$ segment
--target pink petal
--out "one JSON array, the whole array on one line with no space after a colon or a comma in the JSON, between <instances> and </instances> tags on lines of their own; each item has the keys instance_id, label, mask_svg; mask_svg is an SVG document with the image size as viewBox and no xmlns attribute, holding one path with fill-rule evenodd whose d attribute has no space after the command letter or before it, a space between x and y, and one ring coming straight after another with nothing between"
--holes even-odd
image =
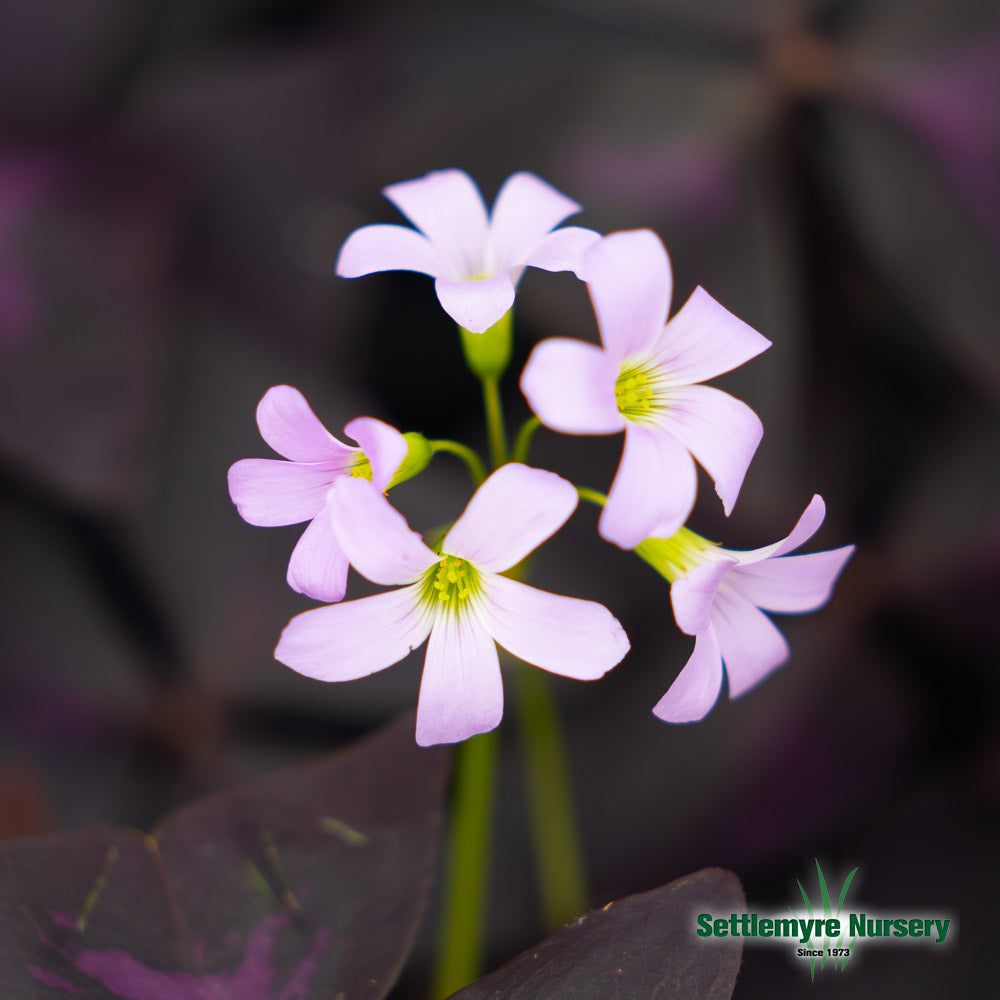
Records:
<instances>
[{"instance_id":1,"label":"pink petal","mask_svg":"<svg viewBox=\"0 0 1000 1000\"><path fill-rule=\"evenodd\" d=\"M387 585L396 585L414 582L439 559L408 526L403 516L393 509L382 493L369 481L354 477L342 477L331 488L327 502L337 541L351 565L371 582Z\"/></svg>"},{"instance_id":2,"label":"pink petal","mask_svg":"<svg viewBox=\"0 0 1000 1000\"><path fill-rule=\"evenodd\" d=\"M516 263L533 266L550 272L573 271L578 277L583 278L582 264L583 254L601 238L599 233L580 227L563 227L552 232L538 243Z\"/></svg>"},{"instance_id":3,"label":"pink petal","mask_svg":"<svg viewBox=\"0 0 1000 1000\"><path fill-rule=\"evenodd\" d=\"M348 562L337 541L327 508L323 506L310 523L294 548L289 562L286 579L292 589L315 599L331 603L341 601L346 591Z\"/></svg>"},{"instance_id":4,"label":"pink petal","mask_svg":"<svg viewBox=\"0 0 1000 1000\"><path fill-rule=\"evenodd\" d=\"M672 723L686 723L699 721L705 717L717 701L721 688L723 672L721 656L714 632L710 629L697 636L693 652L683 669L666 693L653 708L653 713L662 720Z\"/></svg>"},{"instance_id":5,"label":"pink petal","mask_svg":"<svg viewBox=\"0 0 1000 1000\"><path fill-rule=\"evenodd\" d=\"M675 619L680 629L688 635L698 635L710 627L710 615L719 585L728 572L738 564L734 560L720 559L694 568L671 584L670 593Z\"/></svg>"},{"instance_id":6,"label":"pink petal","mask_svg":"<svg viewBox=\"0 0 1000 1000\"><path fill-rule=\"evenodd\" d=\"M449 272L449 266L428 239L420 233L407 227L387 224L378 224L361 227L350 234L340 250L334 272L341 277L350 278L388 270L408 270L435 276Z\"/></svg>"},{"instance_id":7,"label":"pink petal","mask_svg":"<svg viewBox=\"0 0 1000 1000\"><path fill-rule=\"evenodd\" d=\"M798 548L812 537L822 524L825 517L825 504L821 496L816 494L812 498L789 535L775 543L753 550L732 553L742 566L781 556Z\"/></svg>"},{"instance_id":8,"label":"pink petal","mask_svg":"<svg viewBox=\"0 0 1000 1000\"><path fill-rule=\"evenodd\" d=\"M668 411L662 420L670 431L698 460L712 478L727 516L731 513L750 463L763 435L763 427L758 417L745 403L716 388L702 385L694 385L670 390Z\"/></svg>"},{"instance_id":9,"label":"pink petal","mask_svg":"<svg viewBox=\"0 0 1000 1000\"><path fill-rule=\"evenodd\" d=\"M629 422L626 429L625 445L621 461L598 524L600 536L624 549L631 549L648 537L668 538L682 526L694 504L697 483L694 462L684 447L662 428Z\"/></svg>"},{"instance_id":10,"label":"pink petal","mask_svg":"<svg viewBox=\"0 0 1000 1000\"><path fill-rule=\"evenodd\" d=\"M521 376L520 387L533 411L547 427L565 433L590 434L612 433L624 429L626 422L618 410L614 390L618 367L605 352L595 345L564 338L550 338L535 346Z\"/></svg>"},{"instance_id":11,"label":"pink petal","mask_svg":"<svg viewBox=\"0 0 1000 1000\"><path fill-rule=\"evenodd\" d=\"M699 286L678 313L667 323L656 359L667 371L672 381L683 384L694 384L734 369L767 349L772 343L722 306Z\"/></svg>"},{"instance_id":12,"label":"pink petal","mask_svg":"<svg viewBox=\"0 0 1000 1000\"><path fill-rule=\"evenodd\" d=\"M616 362L645 353L658 341L666 321L672 287L672 276L666 252L659 238L650 229L612 234L602 239L586 252L583 259L583 277L587 281L605 349Z\"/></svg>"},{"instance_id":13,"label":"pink petal","mask_svg":"<svg viewBox=\"0 0 1000 1000\"><path fill-rule=\"evenodd\" d=\"M728 585L758 607L768 611L794 613L813 611L827 602L837 578L854 551L852 544L838 549L803 555L780 557L737 567L727 580Z\"/></svg>"},{"instance_id":14,"label":"pink petal","mask_svg":"<svg viewBox=\"0 0 1000 1000\"><path fill-rule=\"evenodd\" d=\"M442 552L467 560L484 572L501 572L513 566L562 526L576 507L579 498L572 484L553 473L515 463L502 466L481 485L442 543Z\"/></svg>"},{"instance_id":15,"label":"pink petal","mask_svg":"<svg viewBox=\"0 0 1000 1000\"><path fill-rule=\"evenodd\" d=\"M430 629L430 617L421 613L416 606L418 596L414 587L399 590L307 611L293 618L285 628L274 653L277 660L306 676L325 681L347 681L370 675L399 661L424 641Z\"/></svg>"},{"instance_id":16,"label":"pink petal","mask_svg":"<svg viewBox=\"0 0 1000 1000\"><path fill-rule=\"evenodd\" d=\"M567 217L580 211L581 206L533 174L520 171L508 178L501 188L495 201L490 222L488 263L491 271L505 270L512 265L524 263L527 255L549 232Z\"/></svg>"},{"instance_id":17,"label":"pink petal","mask_svg":"<svg viewBox=\"0 0 1000 1000\"><path fill-rule=\"evenodd\" d=\"M293 524L312 519L324 505L327 492L335 478L344 476L346 470L339 464L330 462L310 464L270 459L246 459L237 462L228 470L228 482L230 495L242 518L249 523L259 526L273 526Z\"/></svg>"},{"instance_id":18,"label":"pink petal","mask_svg":"<svg viewBox=\"0 0 1000 1000\"><path fill-rule=\"evenodd\" d=\"M481 622L471 615L449 616L437 620L431 633L419 694L416 727L416 742L422 746L457 742L493 729L500 723L503 711L502 681L496 646Z\"/></svg>"},{"instance_id":19,"label":"pink petal","mask_svg":"<svg viewBox=\"0 0 1000 1000\"><path fill-rule=\"evenodd\" d=\"M279 454L290 460L298 462L320 462L341 461L346 468L358 450L339 441L329 433L312 411L302 394L291 386L280 385L270 388L258 405L256 417L259 430L265 442Z\"/></svg>"},{"instance_id":20,"label":"pink petal","mask_svg":"<svg viewBox=\"0 0 1000 1000\"><path fill-rule=\"evenodd\" d=\"M621 661L631 646L618 620L602 604L552 594L500 576L493 576L488 581L486 603L487 627L498 644L516 657L554 673L582 680L593 680L600 677Z\"/></svg>"},{"instance_id":21,"label":"pink petal","mask_svg":"<svg viewBox=\"0 0 1000 1000\"><path fill-rule=\"evenodd\" d=\"M486 208L476 185L464 170L451 169L432 172L421 178L388 186L382 191L430 241L447 266L443 276L461 281L479 274L484 270L488 224Z\"/></svg>"},{"instance_id":22,"label":"pink petal","mask_svg":"<svg viewBox=\"0 0 1000 1000\"><path fill-rule=\"evenodd\" d=\"M483 333L503 317L512 307L515 296L514 282L509 274L503 273L479 280L451 280L439 277L435 282L435 289L442 308L460 326L474 333Z\"/></svg>"},{"instance_id":23,"label":"pink petal","mask_svg":"<svg viewBox=\"0 0 1000 1000\"><path fill-rule=\"evenodd\" d=\"M372 485L380 491L384 491L408 453L408 445L404 436L392 426L373 418L361 417L354 420L345 426L345 433L358 442L372 469Z\"/></svg>"},{"instance_id":24,"label":"pink petal","mask_svg":"<svg viewBox=\"0 0 1000 1000\"><path fill-rule=\"evenodd\" d=\"M788 659L789 649L783 635L762 611L724 584L717 593L712 615L712 625L725 665L728 681L729 697L735 698L745 693Z\"/></svg>"}]
</instances>

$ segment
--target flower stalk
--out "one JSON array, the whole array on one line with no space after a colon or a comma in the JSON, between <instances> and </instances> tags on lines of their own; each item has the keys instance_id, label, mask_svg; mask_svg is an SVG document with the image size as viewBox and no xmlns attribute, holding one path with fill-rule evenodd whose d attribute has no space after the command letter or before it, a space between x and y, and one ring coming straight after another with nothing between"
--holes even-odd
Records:
<instances>
[{"instance_id":1,"label":"flower stalk","mask_svg":"<svg viewBox=\"0 0 1000 1000\"><path fill-rule=\"evenodd\" d=\"M484 970L487 901L489 894L489 873L492 855L492 834L496 784L497 730L468 739L456 748L455 778L451 824L444 876L444 903L439 932L439 947L432 979L431 1000L442 1000L480 976Z\"/></svg>"},{"instance_id":2,"label":"flower stalk","mask_svg":"<svg viewBox=\"0 0 1000 1000\"><path fill-rule=\"evenodd\" d=\"M516 690L521 748L537 877L539 901L546 932L554 931L586 910L589 901L569 764L561 722L549 679L541 672L519 668L516 672Z\"/></svg>"},{"instance_id":3,"label":"flower stalk","mask_svg":"<svg viewBox=\"0 0 1000 1000\"><path fill-rule=\"evenodd\" d=\"M528 463L527 461L534 435L541 425L540 419L535 415L526 420L517 433L512 450L512 461Z\"/></svg>"},{"instance_id":4,"label":"flower stalk","mask_svg":"<svg viewBox=\"0 0 1000 1000\"><path fill-rule=\"evenodd\" d=\"M495 375L481 376L488 444L492 467L496 469L507 462L507 439L501 398L499 388L499 376Z\"/></svg>"},{"instance_id":5,"label":"flower stalk","mask_svg":"<svg viewBox=\"0 0 1000 1000\"><path fill-rule=\"evenodd\" d=\"M433 453L444 452L452 454L460 458L468 469L474 487L478 488L486 478L486 469L479 455L471 448L461 443L448 439L435 439L427 441Z\"/></svg>"}]
</instances>

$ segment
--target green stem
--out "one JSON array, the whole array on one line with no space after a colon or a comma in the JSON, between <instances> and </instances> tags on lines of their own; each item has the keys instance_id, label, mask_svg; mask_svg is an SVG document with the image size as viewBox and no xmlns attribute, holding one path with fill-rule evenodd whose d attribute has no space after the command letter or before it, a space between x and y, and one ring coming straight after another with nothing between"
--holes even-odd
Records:
<instances>
[{"instance_id":1,"label":"green stem","mask_svg":"<svg viewBox=\"0 0 1000 1000\"><path fill-rule=\"evenodd\" d=\"M547 931L553 931L585 911L588 899L582 854L576 822L570 771L559 716L548 678L542 671L520 665L516 675L521 740L533 843L541 908Z\"/></svg>"},{"instance_id":2,"label":"green stem","mask_svg":"<svg viewBox=\"0 0 1000 1000\"><path fill-rule=\"evenodd\" d=\"M602 507L605 505L607 499L606 495L596 490L586 487L577 486L576 488L580 499Z\"/></svg>"},{"instance_id":3,"label":"green stem","mask_svg":"<svg viewBox=\"0 0 1000 1000\"><path fill-rule=\"evenodd\" d=\"M498 468L507 461L507 442L503 411L499 388L499 375L485 375L481 376L487 433L491 462L494 469Z\"/></svg>"},{"instance_id":4,"label":"green stem","mask_svg":"<svg viewBox=\"0 0 1000 1000\"><path fill-rule=\"evenodd\" d=\"M486 902L492 845L492 828L498 734L495 730L472 738L457 746L455 782L450 838L446 862L444 906L430 1000L443 1000L483 974Z\"/></svg>"},{"instance_id":5,"label":"green stem","mask_svg":"<svg viewBox=\"0 0 1000 1000\"><path fill-rule=\"evenodd\" d=\"M516 436L512 451L511 462L526 462L530 451L533 435L541 425L540 419L536 416L531 416L520 428Z\"/></svg>"},{"instance_id":6,"label":"green stem","mask_svg":"<svg viewBox=\"0 0 1000 1000\"><path fill-rule=\"evenodd\" d=\"M486 478L486 471L480 456L471 448L458 442L447 439L435 439L427 441L433 452L445 452L453 454L461 458L466 465L473 481L474 487L478 487Z\"/></svg>"}]
</instances>

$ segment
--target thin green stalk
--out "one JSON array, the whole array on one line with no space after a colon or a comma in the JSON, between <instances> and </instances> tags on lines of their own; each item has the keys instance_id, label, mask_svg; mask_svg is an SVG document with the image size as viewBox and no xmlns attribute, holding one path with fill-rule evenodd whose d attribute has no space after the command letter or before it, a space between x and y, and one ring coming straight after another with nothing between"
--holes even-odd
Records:
<instances>
[{"instance_id":1,"label":"thin green stalk","mask_svg":"<svg viewBox=\"0 0 1000 1000\"><path fill-rule=\"evenodd\" d=\"M518 665L516 685L521 741L541 910L547 931L555 930L586 910L588 899L582 852L578 834L570 771L558 712L547 675L536 669Z\"/></svg>"},{"instance_id":2,"label":"thin green stalk","mask_svg":"<svg viewBox=\"0 0 1000 1000\"><path fill-rule=\"evenodd\" d=\"M448 439L435 439L427 441L433 452L445 452L453 454L460 458L466 465L473 481L474 487L478 487L486 478L486 471L480 456L471 448L458 442Z\"/></svg>"},{"instance_id":3,"label":"thin green stalk","mask_svg":"<svg viewBox=\"0 0 1000 1000\"><path fill-rule=\"evenodd\" d=\"M496 730L470 738L457 747L455 782L451 826L445 873L444 903L435 968L432 981L431 1000L442 1000L479 977L484 971L486 908L492 841L496 762L498 739Z\"/></svg>"},{"instance_id":4,"label":"thin green stalk","mask_svg":"<svg viewBox=\"0 0 1000 1000\"><path fill-rule=\"evenodd\" d=\"M481 376L487 433L491 462L494 469L498 468L507 461L507 438L499 387L499 375L485 375Z\"/></svg>"},{"instance_id":5,"label":"thin green stalk","mask_svg":"<svg viewBox=\"0 0 1000 1000\"><path fill-rule=\"evenodd\" d=\"M532 416L523 424L516 435L511 455L511 462L526 462L529 454L534 434L541 425L540 419L536 416Z\"/></svg>"},{"instance_id":6,"label":"thin green stalk","mask_svg":"<svg viewBox=\"0 0 1000 1000\"><path fill-rule=\"evenodd\" d=\"M577 486L576 488L580 499L602 507L605 505L607 499L606 495L596 490L586 487Z\"/></svg>"}]
</instances>

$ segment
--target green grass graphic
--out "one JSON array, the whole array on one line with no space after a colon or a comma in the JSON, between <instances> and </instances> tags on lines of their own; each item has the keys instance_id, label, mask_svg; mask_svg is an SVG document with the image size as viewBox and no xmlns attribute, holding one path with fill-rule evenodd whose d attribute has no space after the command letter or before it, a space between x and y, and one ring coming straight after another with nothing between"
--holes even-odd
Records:
<instances>
[{"instance_id":1,"label":"green grass graphic","mask_svg":"<svg viewBox=\"0 0 1000 1000\"><path fill-rule=\"evenodd\" d=\"M850 886L859 868L855 867L845 879L838 898L836 911L833 910L831 898L819 860L814 858L817 872L822 908L822 915L824 919L835 917L839 919ZM823 956L819 962L819 969L824 968L828 960L827 950L833 948L848 948L852 953L856 938L845 944L847 933L842 933L836 942L825 936L817 942L811 938L803 944L806 948L823 951ZM809 919L815 919L812 905L807 892L800 880L795 880L805 904ZM843 971L849 959L849 955L831 957L832 966ZM811 981L814 981L817 962L815 957L809 957Z\"/></svg>"}]
</instances>

